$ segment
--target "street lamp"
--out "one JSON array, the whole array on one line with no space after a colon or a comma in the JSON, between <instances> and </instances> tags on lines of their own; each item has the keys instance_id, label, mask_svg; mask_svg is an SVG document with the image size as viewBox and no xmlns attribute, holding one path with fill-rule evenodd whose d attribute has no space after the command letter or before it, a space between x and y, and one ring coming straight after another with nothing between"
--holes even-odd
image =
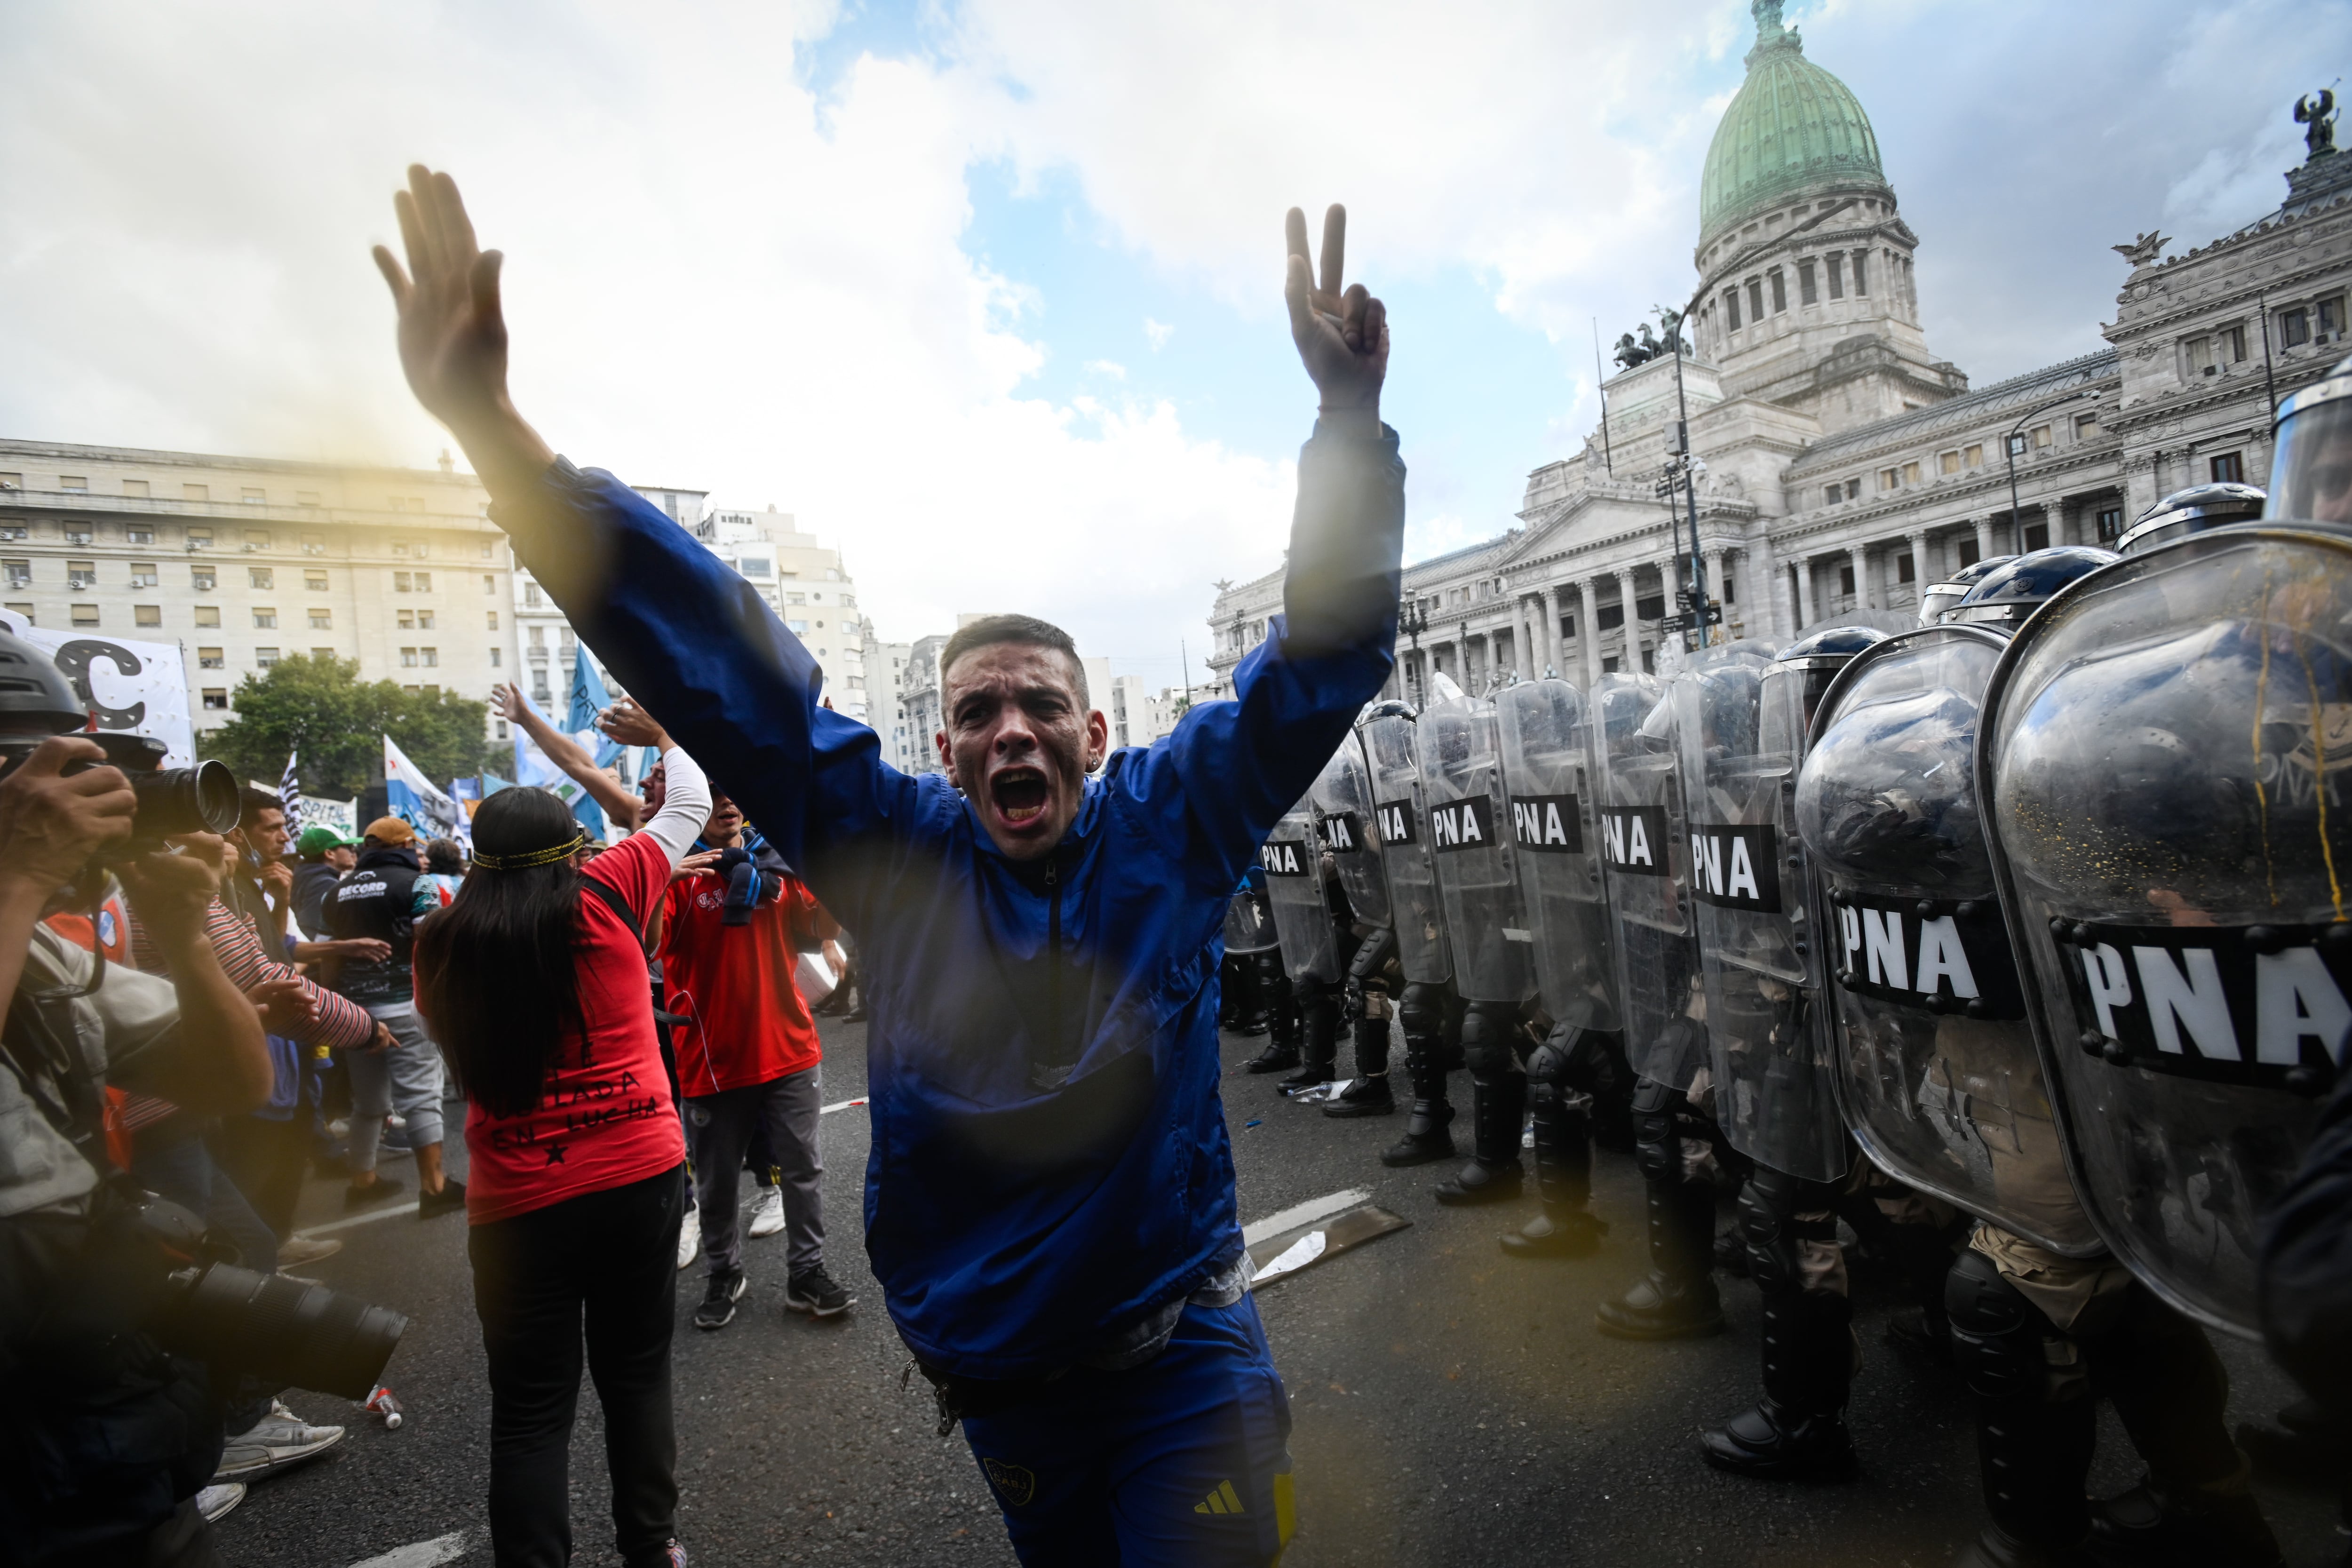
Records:
<instances>
[{"instance_id":1,"label":"street lamp","mask_svg":"<svg viewBox=\"0 0 2352 1568\"><path fill-rule=\"evenodd\" d=\"M1411 641L1413 657L1410 668L1413 686L1415 706L1420 706L1423 700L1423 689L1420 667L1418 637L1428 626L1428 618L1425 608L1417 598L1400 601L1399 628Z\"/></svg>"},{"instance_id":2,"label":"street lamp","mask_svg":"<svg viewBox=\"0 0 2352 1568\"><path fill-rule=\"evenodd\" d=\"M2022 440L2020 433L2028 421L2051 409L2084 397L2097 397L2100 394L2098 388L2082 388L2032 409L2019 418L2005 438L2004 447L2011 503L2012 541L2018 547L2017 552L2022 553L2021 519L2015 465L2015 459Z\"/></svg>"}]
</instances>

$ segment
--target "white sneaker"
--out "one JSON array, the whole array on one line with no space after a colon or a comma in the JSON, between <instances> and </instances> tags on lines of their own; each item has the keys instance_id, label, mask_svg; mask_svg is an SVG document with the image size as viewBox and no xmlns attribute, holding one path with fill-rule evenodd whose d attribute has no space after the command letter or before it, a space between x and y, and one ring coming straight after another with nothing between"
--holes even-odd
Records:
<instances>
[{"instance_id":1,"label":"white sneaker","mask_svg":"<svg viewBox=\"0 0 2352 1568\"><path fill-rule=\"evenodd\" d=\"M316 1458L340 1444L347 1436L344 1426L313 1426L298 1418L280 1402L273 1401L268 1414L249 1431L229 1436L215 1481L238 1480L249 1483Z\"/></svg>"},{"instance_id":2,"label":"white sneaker","mask_svg":"<svg viewBox=\"0 0 2352 1568\"><path fill-rule=\"evenodd\" d=\"M763 1238L782 1231L786 1224L780 1187L769 1186L759 1189L761 1194L755 1202L749 1227L749 1236L754 1239Z\"/></svg>"},{"instance_id":3,"label":"white sneaker","mask_svg":"<svg viewBox=\"0 0 2352 1568\"><path fill-rule=\"evenodd\" d=\"M680 1228L676 1260L677 1270L684 1271L692 1266L700 1256L701 1248L698 1210L690 1205L686 1209Z\"/></svg>"},{"instance_id":4,"label":"white sneaker","mask_svg":"<svg viewBox=\"0 0 2352 1568\"><path fill-rule=\"evenodd\" d=\"M216 1523L237 1507L245 1499L247 1489L244 1483L232 1481L225 1483L215 1482L201 1489L195 1499L198 1510L207 1523Z\"/></svg>"}]
</instances>

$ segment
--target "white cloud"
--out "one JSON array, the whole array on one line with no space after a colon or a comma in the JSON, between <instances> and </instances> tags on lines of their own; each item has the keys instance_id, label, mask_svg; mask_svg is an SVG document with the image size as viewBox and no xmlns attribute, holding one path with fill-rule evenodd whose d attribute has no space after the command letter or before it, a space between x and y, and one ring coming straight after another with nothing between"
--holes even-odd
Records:
<instances>
[{"instance_id":1,"label":"white cloud","mask_svg":"<svg viewBox=\"0 0 2352 1568\"><path fill-rule=\"evenodd\" d=\"M1088 361L1084 367L1088 373L1124 382L1128 374L1126 368L1118 363L1105 359Z\"/></svg>"},{"instance_id":2,"label":"white cloud","mask_svg":"<svg viewBox=\"0 0 2352 1568\"><path fill-rule=\"evenodd\" d=\"M1156 352L1163 348L1173 335L1176 330L1172 324L1163 323L1148 317L1143 321L1143 330L1152 350Z\"/></svg>"}]
</instances>

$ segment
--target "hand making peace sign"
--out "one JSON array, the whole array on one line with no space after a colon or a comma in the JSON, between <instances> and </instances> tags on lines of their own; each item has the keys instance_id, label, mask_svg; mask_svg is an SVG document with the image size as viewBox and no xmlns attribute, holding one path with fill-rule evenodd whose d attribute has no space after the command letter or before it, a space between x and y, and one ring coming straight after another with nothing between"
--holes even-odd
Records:
<instances>
[{"instance_id":1,"label":"hand making peace sign","mask_svg":"<svg viewBox=\"0 0 2352 1568\"><path fill-rule=\"evenodd\" d=\"M1343 288L1346 217L1345 207L1335 204L1326 210L1319 288L1309 258L1305 216L1299 208L1289 209L1286 221L1288 257L1285 292L1295 342L1327 412L1347 409L1376 410L1391 349L1383 304L1360 283Z\"/></svg>"}]
</instances>

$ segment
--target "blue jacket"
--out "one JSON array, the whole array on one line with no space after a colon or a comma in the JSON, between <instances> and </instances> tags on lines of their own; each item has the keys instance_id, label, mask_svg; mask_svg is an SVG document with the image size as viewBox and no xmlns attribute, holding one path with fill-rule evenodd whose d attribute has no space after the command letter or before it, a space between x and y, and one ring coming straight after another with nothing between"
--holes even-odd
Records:
<instances>
[{"instance_id":1,"label":"blue jacket","mask_svg":"<svg viewBox=\"0 0 2352 1568\"><path fill-rule=\"evenodd\" d=\"M858 942L867 1009L871 1145L865 1205L868 1255L900 1336L929 1366L967 1377L1022 1377L1068 1365L1097 1341L1194 1289L1240 1254L1234 1173L1218 1094L1217 973L1225 906L1265 837L1314 778L1391 671L1404 506L1395 434L1354 439L1319 430L1302 450L1283 618L1235 671L1236 700L1200 705L1152 747L1120 749L1088 784L1072 830L1050 856L1023 865L1003 858L957 791L940 775L907 776L881 762L872 731L819 705L820 668L749 584L612 476L556 463L530 498L501 503L497 518L595 654L746 812Z\"/></svg>"}]
</instances>

